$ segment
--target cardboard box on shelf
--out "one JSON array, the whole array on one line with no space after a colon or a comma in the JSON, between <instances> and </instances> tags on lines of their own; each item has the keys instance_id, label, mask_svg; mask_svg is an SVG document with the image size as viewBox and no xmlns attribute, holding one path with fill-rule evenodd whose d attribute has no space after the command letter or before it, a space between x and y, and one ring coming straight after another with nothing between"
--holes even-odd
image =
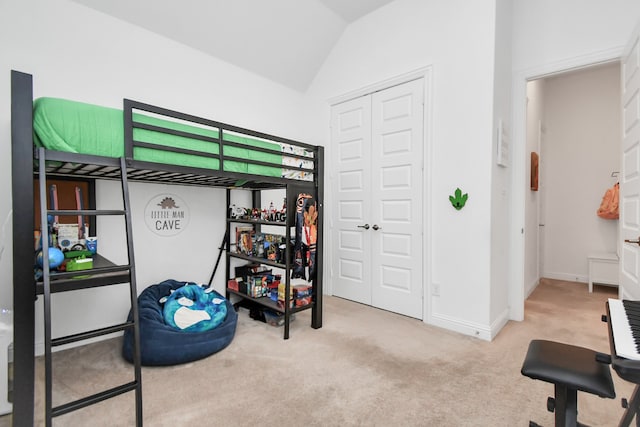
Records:
<instances>
[{"instance_id":1,"label":"cardboard box on shelf","mask_svg":"<svg viewBox=\"0 0 640 427\"><path fill-rule=\"evenodd\" d=\"M285 283L280 283L278 286L278 305L283 308L285 307L286 285ZM293 299L293 287L290 287L290 298L289 296L290 303L289 307L293 307L294 300Z\"/></svg>"},{"instance_id":2,"label":"cardboard box on shelf","mask_svg":"<svg viewBox=\"0 0 640 427\"><path fill-rule=\"evenodd\" d=\"M293 288L293 293L296 307L304 306L310 304L312 300L312 286L308 285L294 285Z\"/></svg>"}]
</instances>

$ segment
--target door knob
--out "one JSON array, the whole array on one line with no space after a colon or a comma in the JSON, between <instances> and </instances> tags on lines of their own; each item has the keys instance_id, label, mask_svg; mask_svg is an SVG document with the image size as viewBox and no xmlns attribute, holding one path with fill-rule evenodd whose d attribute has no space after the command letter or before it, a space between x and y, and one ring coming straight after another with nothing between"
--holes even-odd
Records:
<instances>
[{"instance_id":1,"label":"door knob","mask_svg":"<svg viewBox=\"0 0 640 427\"><path fill-rule=\"evenodd\" d=\"M370 228L369 224L365 224L363 225L359 225L356 227L361 228L365 228L363 229L368 230Z\"/></svg>"},{"instance_id":2,"label":"door knob","mask_svg":"<svg viewBox=\"0 0 640 427\"><path fill-rule=\"evenodd\" d=\"M640 237L637 237L639 238L635 240L625 239L624 242L627 243L637 244L640 245Z\"/></svg>"},{"instance_id":3,"label":"door knob","mask_svg":"<svg viewBox=\"0 0 640 427\"><path fill-rule=\"evenodd\" d=\"M376 231L382 228L380 227L376 224L375 224L372 226L373 230L377 230Z\"/></svg>"}]
</instances>

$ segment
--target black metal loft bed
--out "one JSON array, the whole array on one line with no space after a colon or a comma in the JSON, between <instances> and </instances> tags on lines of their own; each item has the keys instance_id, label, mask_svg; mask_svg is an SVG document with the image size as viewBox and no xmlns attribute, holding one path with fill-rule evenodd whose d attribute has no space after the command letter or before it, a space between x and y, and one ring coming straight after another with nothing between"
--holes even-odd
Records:
<instances>
[{"instance_id":1,"label":"black metal loft bed","mask_svg":"<svg viewBox=\"0 0 640 427\"><path fill-rule=\"evenodd\" d=\"M278 188L288 190L309 192L315 196L319 207L316 271L313 283L312 327L319 328L322 324L322 215L324 160L323 147L306 144L126 99L123 103L124 141L124 156L120 158L41 149L34 146L34 118L33 77L26 73L11 71L11 93L13 248L14 376L13 403L13 425L34 425L34 398L35 302L39 295L45 293L44 287L34 279L34 243L32 238L34 227L34 177L70 177L88 180L122 180L125 193L127 181L147 182L233 189L238 188L252 190L254 204L260 200L259 190ZM225 165L234 162L273 169L274 164L261 160L236 157L234 150L248 148L234 138L226 139L225 135L238 135L251 139L264 140L286 147L289 151L282 155L295 160L282 168L287 170L288 176L264 176L259 174L226 170ZM218 144L218 152L203 154L185 147L158 146L148 141L138 141L135 136L138 129ZM138 148L166 151L177 156L184 155L207 156L216 161L217 169L159 163L138 159L135 153ZM129 277L115 267L108 268L80 284L69 278L60 288L50 288L46 293L102 286L108 281L123 283L130 277L134 281L135 271L131 261ZM206 136L137 121L136 112L217 129L217 137ZM251 151L273 155L273 149L256 146ZM39 157L46 152L46 161L39 162ZM304 175L305 179L293 178ZM67 412L76 408L66 408Z\"/></svg>"}]
</instances>

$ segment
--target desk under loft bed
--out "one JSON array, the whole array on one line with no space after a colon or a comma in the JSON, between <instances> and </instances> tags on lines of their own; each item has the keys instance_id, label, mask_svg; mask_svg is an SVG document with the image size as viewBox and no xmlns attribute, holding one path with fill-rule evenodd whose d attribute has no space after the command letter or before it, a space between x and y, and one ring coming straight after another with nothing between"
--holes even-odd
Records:
<instances>
[{"instance_id":1,"label":"desk under loft bed","mask_svg":"<svg viewBox=\"0 0 640 427\"><path fill-rule=\"evenodd\" d=\"M35 301L41 294L45 302L45 360L50 354L50 344L62 339L62 344L88 338L90 334L80 337L50 338L50 294L130 282L132 302L137 294L127 187L129 181L225 188L227 193L225 245L227 256L227 280L231 277L229 260L261 262L245 255L235 255L229 232L235 220L229 217L230 194L238 189L251 191L253 208L260 207L260 191L268 189L285 189L289 212L294 211L296 196L301 192L315 197L318 211L315 270L309 280L312 291L311 305L300 308L286 303L280 310L285 319L285 338L288 338L290 320L294 312L311 309L311 327L322 327L322 244L323 148L126 99L121 110L49 98L33 100L33 78L29 74L11 71L11 98L13 224L14 360L13 425L34 425L34 377ZM104 259L79 279L68 273L59 276L47 274L39 281L34 278L34 212L38 202L34 200L34 177L42 181L59 177L89 180L117 180L122 182L127 231L129 262L126 266L114 266ZM136 421L141 425L141 388L139 382L117 390L112 390L57 410L65 413L131 390L136 390ZM287 245L286 259L277 263L266 261L266 265L285 269L286 296L290 299L292 251ZM288 238L295 224L295 215L290 214L282 224ZM227 297L263 304L262 300L247 297L227 289ZM258 219L239 219L246 225L274 225L273 221ZM87 211L81 213L92 216L117 214L115 211ZM106 328L100 331L92 331L91 337L120 330ZM69 129L61 130L54 122L67 122ZM137 329L137 324L122 324L123 329ZM139 358L134 363L139 378ZM136 303L131 304L137 322ZM49 389L46 398L49 407L51 398ZM44 206L42 212L53 213ZM55 212L70 215L75 212Z\"/></svg>"}]
</instances>

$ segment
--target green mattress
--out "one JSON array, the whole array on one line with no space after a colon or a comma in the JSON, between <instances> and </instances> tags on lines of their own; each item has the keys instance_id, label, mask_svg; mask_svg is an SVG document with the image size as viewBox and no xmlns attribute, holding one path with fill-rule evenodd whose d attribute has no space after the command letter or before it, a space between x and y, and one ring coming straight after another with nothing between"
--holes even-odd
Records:
<instances>
[{"instance_id":1,"label":"green mattress","mask_svg":"<svg viewBox=\"0 0 640 427\"><path fill-rule=\"evenodd\" d=\"M121 157L125 155L124 138L124 123L122 110L56 98L39 98L34 101L33 125L34 129L34 142L37 146L59 151L111 157ZM283 173L281 147L278 143L256 139L241 135L224 133L224 140L244 145L248 148L224 146L224 155L248 160L248 162L224 160L224 170L263 176L281 177ZM134 147L134 160L216 170L220 169L220 159L193 154L179 153L152 148ZM134 128L134 140L164 146L181 148L203 153L220 154L220 144L156 131ZM217 129L199 127L134 112L133 121L217 139L219 134ZM252 146L273 150L274 154L252 150ZM270 163L275 166L250 164L251 160Z\"/></svg>"}]
</instances>

